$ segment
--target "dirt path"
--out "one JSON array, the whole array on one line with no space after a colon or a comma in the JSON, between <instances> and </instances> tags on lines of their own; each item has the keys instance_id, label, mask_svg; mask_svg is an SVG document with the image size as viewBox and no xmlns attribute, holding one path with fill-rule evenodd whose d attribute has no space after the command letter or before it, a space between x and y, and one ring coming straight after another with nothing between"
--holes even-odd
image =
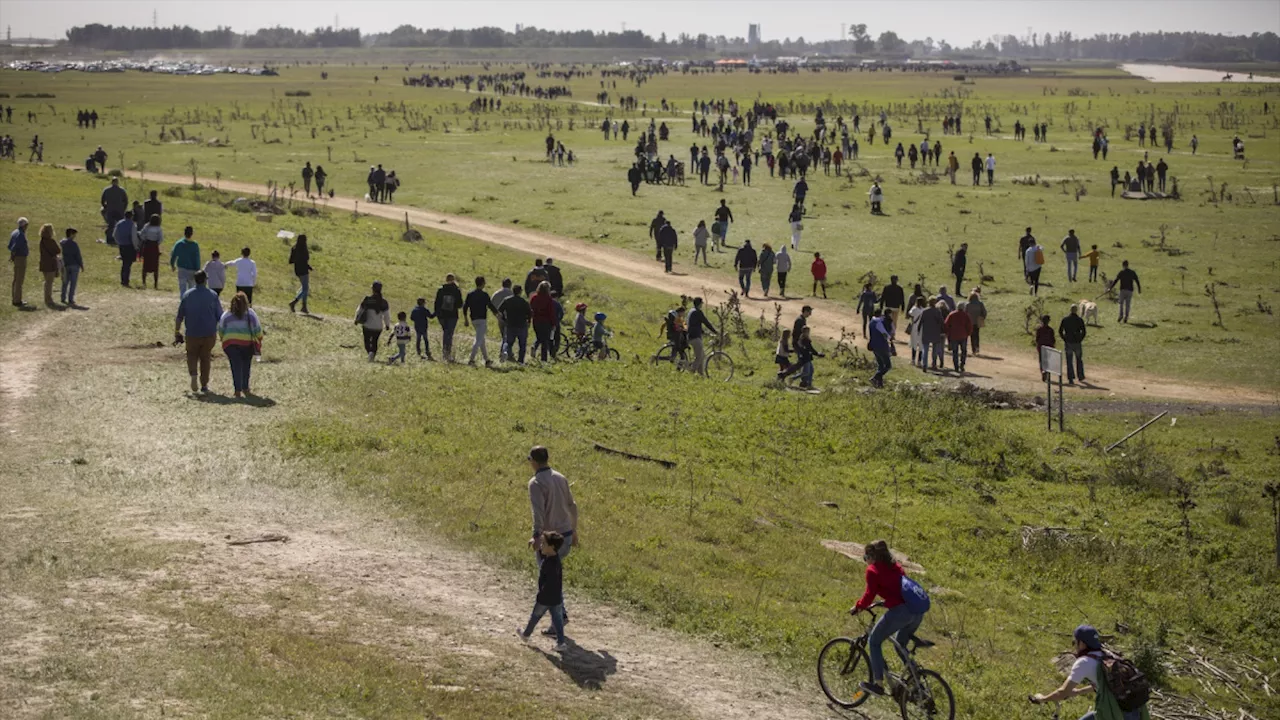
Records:
<instances>
[{"instance_id":1,"label":"dirt path","mask_svg":"<svg viewBox=\"0 0 1280 720\"><path fill-rule=\"evenodd\" d=\"M366 203L338 195L327 202L330 209L347 212L358 211L402 222L407 212L410 223L535 255L554 257L559 262L577 265L673 295L701 295L714 298L737 288L719 274L683 266L680 273L664 274L660 264L629 251L570 238L406 206ZM1072 396L1084 398L1138 397L1240 404L1276 404L1279 396L1250 388L1187 382L1094 363L1089 366L1093 384L1067 390ZM1009 348L987 344L983 355L969 361L970 373L965 379L978 385L1028 393L1044 391L1032 348ZM801 304L812 304L815 312L809 324L815 333L831 339L839 338L841 327L860 328L860 320L851 307L834 301L797 298L785 301L788 316L797 312ZM254 195L263 194L264 186L222 179L216 184L221 190ZM189 184L190 177L148 173L146 177L152 181L183 185ZM774 301L749 298L743 305L770 307Z\"/></svg>"},{"instance_id":2,"label":"dirt path","mask_svg":"<svg viewBox=\"0 0 1280 720\"><path fill-rule=\"evenodd\" d=\"M0 716L10 700L19 715L59 714L67 699L24 669L54 662L47 653L67 631L53 619L64 605L92 606L95 622L135 627L130 643L204 642L197 630L136 609L133 601L144 596L172 606L209 602L216 592L234 599L227 611L255 613L265 596L301 586L321 588L330 606L360 628L359 642L410 658L445 654L455 663L502 661L504 671L557 697L604 705L599 717L680 717L736 720L853 717L832 714L814 683L801 685L778 674L757 657L643 625L611 607L570 595L572 646L562 657L542 637L524 649L513 633L526 620L531 600L527 578L489 569L484 560L344 495L345 483L329 472L280 456L266 437L292 414L305 414L308 383L275 387L270 408L198 402L184 397L180 348L111 344L110 330L170 302L158 295L139 303L96 306L94 328L72 327L52 315L3 340L0 361L5 425L23 425L24 435L0 433L0 466L14 471L0 491L0 508L10 503L22 512L0 514L0 527L46 533L69 507L94 516L92 534L125 542L165 543L182 548L158 571L118 579L111 571L59 584L57 601L40 603L24 597L22 585L0 588L0 615L15 618L16 638L0 631ZM81 436L74 465L59 457L57 444L39 445L53 456L40 456L26 434ZM290 542L230 547L225 540L264 532L284 533ZM139 444L128 435L100 430L125 426L165 429ZM288 371L296 376L322 372L330 358L308 358ZM55 352L72 342L72 334L102 351L80 355ZM304 626L321 622L300 609L295 616L281 621ZM259 308L272 323L286 321L289 313ZM381 604L394 609L396 622L389 622ZM68 402L72 394L93 403Z\"/></svg>"}]
</instances>

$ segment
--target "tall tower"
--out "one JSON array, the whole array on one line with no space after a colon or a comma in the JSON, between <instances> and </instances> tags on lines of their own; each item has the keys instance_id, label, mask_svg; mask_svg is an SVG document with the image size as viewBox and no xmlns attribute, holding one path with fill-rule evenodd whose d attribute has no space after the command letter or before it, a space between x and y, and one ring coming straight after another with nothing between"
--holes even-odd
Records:
<instances>
[{"instance_id":1,"label":"tall tower","mask_svg":"<svg viewBox=\"0 0 1280 720\"><path fill-rule=\"evenodd\" d=\"M158 10L153 8L153 27L158 29Z\"/></svg>"},{"instance_id":2,"label":"tall tower","mask_svg":"<svg viewBox=\"0 0 1280 720\"><path fill-rule=\"evenodd\" d=\"M761 42L761 26L758 24L749 24L748 39L749 46L758 46Z\"/></svg>"}]
</instances>

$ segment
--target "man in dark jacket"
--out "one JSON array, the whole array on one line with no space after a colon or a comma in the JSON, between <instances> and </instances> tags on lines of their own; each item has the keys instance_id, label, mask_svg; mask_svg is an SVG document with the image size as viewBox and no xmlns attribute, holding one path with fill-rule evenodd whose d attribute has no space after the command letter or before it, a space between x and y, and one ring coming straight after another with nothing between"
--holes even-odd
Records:
<instances>
[{"instance_id":1,"label":"man in dark jacket","mask_svg":"<svg viewBox=\"0 0 1280 720\"><path fill-rule=\"evenodd\" d=\"M537 257L534 262L534 266L526 276L524 284L525 293L526 297L531 297L540 283L548 279L543 259Z\"/></svg>"},{"instance_id":2,"label":"man in dark jacket","mask_svg":"<svg viewBox=\"0 0 1280 720\"><path fill-rule=\"evenodd\" d=\"M120 186L119 178L112 178L110 185L103 190L101 197L101 205L103 216L106 222L106 229L105 236L108 245L115 245L113 230L115 226L123 217L128 208L128 195L124 188Z\"/></svg>"},{"instance_id":3,"label":"man in dark jacket","mask_svg":"<svg viewBox=\"0 0 1280 720\"><path fill-rule=\"evenodd\" d=\"M443 356L446 362L453 362L453 335L463 303L463 298L460 290L457 286L455 276L451 273L446 276L445 283L438 289L434 304L434 314L441 327L443 338Z\"/></svg>"},{"instance_id":4,"label":"man in dark jacket","mask_svg":"<svg viewBox=\"0 0 1280 720\"><path fill-rule=\"evenodd\" d=\"M716 329L707 319L702 309L704 301L700 296L693 300L693 309L689 314L686 321L687 327L687 338L695 353L694 364L694 370L699 374L706 375L705 365L706 361L703 343L703 334L704 328L712 333L717 333Z\"/></svg>"},{"instance_id":5,"label":"man in dark jacket","mask_svg":"<svg viewBox=\"0 0 1280 720\"><path fill-rule=\"evenodd\" d=\"M756 251L751 245L750 240L745 240L742 248L739 249L735 257L734 265L738 272L738 281L745 297L749 297L752 276L758 263L758 255Z\"/></svg>"},{"instance_id":6,"label":"man in dark jacket","mask_svg":"<svg viewBox=\"0 0 1280 720\"><path fill-rule=\"evenodd\" d=\"M664 225L657 233L658 244L661 251L666 273L672 273L673 257L678 244L678 237L675 229L667 220Z\"/></svg>"},{"instance_id":7,"label":"man in dark jacket","mask_svg":"<svg viewBox=\"0 0 1280 720\"><path fill-rule=\"evenodd\" d=\"M1086 323L1079 315L1077 305L1071 305L1070 314L1062 319L1059 326L1058 333L1064 343L1064 358L1069 383L1074 385L1077 375L1081 382L1085 381L1084 367L1082 357L1082 345L1087 333Z\"/></svg>"},{"instance_id":8,"label":"man in dark jacket","mask_svg":"<svg viewBox=\"0 0 1280 720\"><path fill-rule=\"evenodd\" d=\"M631 186L632 195L635 196L642 181L643 176L638 164L633 163L627 174L628 180Z\"/></svg>"},{"instance_id":9,"label":"man in dark jacket","mask_svg":"<svg viewBox=\"0 0 1280 720\"><path fill-rule=\"evenodd\" d=\"M560 268L553 264L553 258L547 257L543 265L543 270L547 281L550 283L552 292L558 296L562 296L564 291L564 283L562 274Z\"/></svg>"},{"instance_id":10,"label":"man in dark jacket","mask_svg":"<svg viewBox=\"0 0 1280 720\"><path fill-rule=\"evenodd\" d=\"M793 323L792 334L793 341L800 336L801 331L807 326L807 321L812 313L812 306L806 305L802 307L801 313Z\"/></svg>"},{"instance_id":11,"label":"man in dark jacket","mask_svg":"<svg viewBox=\"0 0 1280 720\"><path fill-rule=\"evenodd\" d=\"M502 317L505 329L501 354L508 359L513 358L512 350L517 341L519 345L518 363L524 364L527 347L529 324L531 313L531 309L528 302L523 296L521 287L517 285L511 289L512 294L498 306L498 312Z\"/></svg>"},{"instance_id":12,"label":"man in dark jacket","mask_svg":"<svg viewBox=\"0 0 1280 720\"><path fill-rule=\"evenodd\" d=\"M889 320L890 338L894 337L901 316L905 309L905 294L897 275L892 275L889 284L883 288L880 297L880 304Z\"/></svg>"},{"instance_id":13,"label":"man in dark jacket","mask_svg":"<svg viewBox=\"0 0 1280 720\"><path fill-rule=\"evenodd\" d=\"M663 210L659 210L657 214L650 224L649 229L649 237L655 241L655 260L662 261L662 249L659 237L659 233L667 223Z\"/></svg>"},{"instance_id":14,"label":"man in dark jacket","mask_svg":"<svg viewBox=\"0 0 1280 720\"><path fill-rule=\"evenodd\" d=\"M144 211L144 217L141 218L135 217L134 220L139 230L155 216L162 216L163 212L163 206L158 197L157 191L152 190L149 195L149 199L145 201L143 205Z\"/></svg>"},{"instance_id":15,"label":"man in dark jacket","mask_svg":"<svg viewBox=\"0 0 1280 720\"><path fill-rule=\"evenodd\" d=\"M956 287L955 292L958 297L962 295L962 285L966 270L967 264L967 243L962 243L960 248L954 255L950 273L956 278Z\"/></svg>"},{"instance_id":16,"label":"man in dark jacket","mask_svg":"<svg viewBox=\"0 0 1280 720\"><path fill-rule=\"evenodd\" d=\"M487 354L486 340L488 312L492 310L496 315L497 310L494 306L489 295L484 289L486 282L482 275L475 278L475 288L467 295L463 304L463 315L464 325L475 325L475 339L468 364L475 365L477 351L481 354L486 367L491 364Z\"/></svg>"},{"instance_id":17,"label":"man in dark jacket","mask_svg":"<svg viewBox=\"0 0 1280 720\"><path fill-rule=\"evenodd\" d=\"M980 184L981 176L983 168L983 162L979 153L976 152L971 162L971 166L973 178L973 186L979 186Z\"/></svg>"}]
</instances>

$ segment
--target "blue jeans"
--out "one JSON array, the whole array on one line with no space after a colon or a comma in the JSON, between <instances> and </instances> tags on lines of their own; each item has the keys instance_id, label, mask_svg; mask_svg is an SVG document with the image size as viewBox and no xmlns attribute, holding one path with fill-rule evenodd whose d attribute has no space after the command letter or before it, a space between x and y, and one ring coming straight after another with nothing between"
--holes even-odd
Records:
<instances>
[{"instance_id":1,"label":"blue jeans","mask_svg":"<svg viewBox=\"0 0 1280 720\"><path fill-rule=\"evenodd\" d=\"M891 370L891 357L889 351L885 350L875 350L873 352L877 365L877 371L871 380L872 384L878 387L882 385L884 376Z\"/></svg>"},{"instance_id":2,"label":"blue jeans","mask_svg":"<svg viewBox=\"0 0 1280 720\"><path fill-rule=\"evenodd\" d=\"M552 626L555 632L557 643L565 642L564 629L564 605L549 606L535 604L528 623L524 631L525 636L531 635L538 623L546 612L550 609Z\"/></svg>"},{"instance_id":3,"label":"blue jeans","mask_svg":"<svg viewBox=\"0 0 1280 720\"><path fill-rule=\"evenodd\" d=\"M195 270L190 270L179 268L177 270L178 290L180 298L190 289L195 286L194 279Z\"/></svg>"},{"instance_id":4,"label":"blue jeans","mask_svg":"<svg viewBox=\"0 0 1280 720\"><path fill-rule=\"evenodd\" d=\"M301 302L305 313L307 306L307 300L309 297L309 274L298 276L298 278L301 283L301 288L293 300L293 304Z\"/></svg>"},{"instance_id":5,"label":"blue jeans","mask_svg":"<svg viewBox=\"0 0 1280 720\"><path fill-rule=\"evenodd\" d=\"M801 384L807 386L811 386L812 384L814 373L814 366L811 360L805 364L801 371Z\"/></svg>"},{"instance_id":6,"label":"blue jeans","mask_svg":"<svg viewBox=\"0 0 1280 720\"><path fill-rule=\"evenodd\" d=\"M1066 259L1067 274L1069 281L1076 281L1078 266L1078 253L1067 252L1065 255Z\"/></svg>"},{"instance_id":7,"label":"blue jeans","mask_svg":"<svg viewBox=\"0 0 1280 720\"><path fill-rule=\"evenodd\" d=\"M760 276L760 281L763 292L767 295L770 289L772 276L772 272L766 273L761 271Z\"/></svg>"},{"instance_id":8,"label":"blue jeans","mask_svg":"<svg viewBox=\"0 0 1280 720\"><path fill-rule=\"evenodd\" d=\"M503 354L509 359L515 358L513 351L515 345L518 341L519 347L518 362L524 364L528 339L528 333L529 329L527 324L522 324L518 325L508 324L503 342Z\"/></svg>"},{"instance_id":9,"label":"blue jeans","mask_svg":"<svg viewBox=\"0 0 1280 720\"><path fill-rule=\"evenodd\" d=\"M922 623L923 615L914 614L904 605L898 605L888 610L878 619L869 636L868 642L873 681L879 683L884 681L887 667L884 659L882 646L889 636L896 633L895 638L899 644L904 646Z\"/></svg>"},{"instance_id":10,"label":"blue jeans","mask_svg":"<svg viewBox=\"0 0 1280 720\"><path fill-rule=\"evenodd\" d=\"M394 364L398 359L403 365L406 360L407 342L402 343L397 341L397 352L388 359L388 364Z\"/></svg>"},{"instance_id":11,"label":"blue jeans","mask_svg":"<svg viewBox=\"0 0 1280 720\"><path fill-rule=\"evenodd\" d=\"M943 364L943 358L944 346L942 341L932 342L922 339L921 344L921 368L927 368L931 365L935 368L941 368Z\"/></svg>"},{"instance_id":12,"label":"blue jeans","mask_svg":"<svg viewBox=\"0 0 1280 720\"><path fill-rule=\"evenodd\" d=\"M74 304L74 297L77 285L78 278L81 268L77 266L65 266L62 277L61 288L61 299L64 304Z\"/></svg>"},{"instance_id":13,"label":"blue jeans","mask_svg":"<svg viewBox=\"0 0 1280 720\"><path fill-rule=\"evenodd\" d=\"M425 354L429 356L430 354L430 350L429 337L425 329L420 331L415 330L416 339L415 340L415 346L417 354L423 355L423 347L425 344Z\"/></svg>"},{"instance_id":14,"label":"blue jeans","mask_svg":"<svg viewBox=\"0 0 1280 720\"><path fill-rule=\"evenodd\" d=\"M751 286L751 279L754 268L741 268L738 272L738 280L741 288L745 294L749 294Z\"/></svg>"},{"instance_id":15,"label":"blue jeans","mask_svg":"<svg viewBox=\"0 0 1280 720\"><path fill-rule=\"evenodd\" d=\"M253 347L239 346L224 346L224 351L230 363L233 380L233 390L239 392L247 392L249 388L251 368L254 352Z\"/></svg>"},{"instance_id":16,"label":"blue jeans","mask_svg":"<svg viewBox=\"0 0 1280 720\"><path fill-rule=\"evenodd\" d=\"M131 268L137 257L136 249L131 245L128 246L120 246L119 249L122 263L120 277L121 284L127 286L131 278Z\"/></svg>"}]
</instances>

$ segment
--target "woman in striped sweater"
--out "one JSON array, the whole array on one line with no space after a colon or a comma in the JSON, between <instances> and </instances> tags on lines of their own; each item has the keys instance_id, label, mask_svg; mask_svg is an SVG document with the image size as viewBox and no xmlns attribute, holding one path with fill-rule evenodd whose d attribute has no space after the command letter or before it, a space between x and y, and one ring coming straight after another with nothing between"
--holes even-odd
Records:
<instances>
[{"instance_id":1,"label":"woman in striped sweater","mask_svg":"<svg viewBox=\"0 0 1280 720\"><path fill-rule=\"evenodd\" d=\"M235 398L241 398L250 394L250 375L253 357L260 353L263 333L258 317L249 306L248 298L244 292L237 292L230 304L230 310L223 314L218 324L218 336L231 367Z\"/></svg>"}]
</instances>

